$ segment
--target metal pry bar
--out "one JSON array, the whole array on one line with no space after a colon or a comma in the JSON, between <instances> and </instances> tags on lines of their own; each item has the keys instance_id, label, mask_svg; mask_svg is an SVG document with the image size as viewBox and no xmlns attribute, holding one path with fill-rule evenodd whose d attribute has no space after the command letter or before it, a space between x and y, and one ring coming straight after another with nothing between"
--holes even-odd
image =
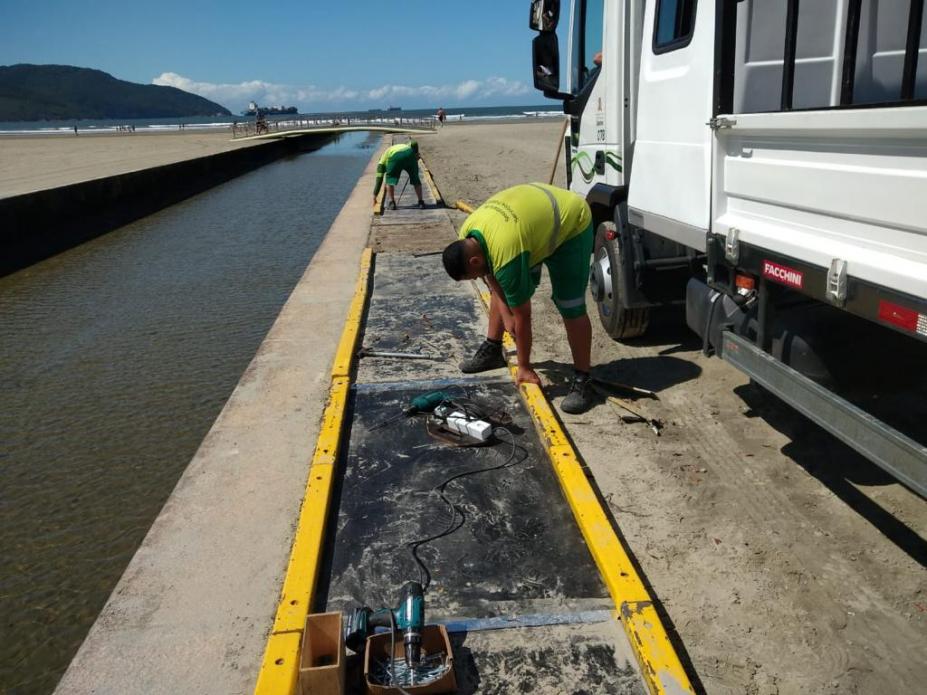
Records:
<instances>
[{"instance_id":1,"label":"metal pry bar","mask_svg":"<svg viewBox=\"0 0 927 695\"><path fill-rule=\"evenodd\" d=\"M440 356L417 353L394 352L390 351L383 351L362 347L357 353L357 358L370 357L392 358L401 359L413 359L440 360L445 358Z\"/></svg>"}]
</instances>

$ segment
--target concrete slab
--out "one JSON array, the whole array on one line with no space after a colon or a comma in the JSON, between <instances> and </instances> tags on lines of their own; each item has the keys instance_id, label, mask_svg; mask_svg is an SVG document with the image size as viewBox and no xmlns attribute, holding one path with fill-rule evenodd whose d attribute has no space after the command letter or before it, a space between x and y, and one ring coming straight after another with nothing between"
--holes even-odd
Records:
<instances>
[{"instance_id":1,"label":"concrete slab","mask_svg":"<svg viewBox=\"0 0 927 695\"><path fill-rule=\"evenodd\" d=\"M513 420L496 442L486 447L452 447L437 441L427 434L424 417L405 418L385 427L373 428L397 413L415 396L433 389L419 381L388 387L358 384L352 402L352 425L338 500L338 513L326 601L318 606L329 611L356 605L385 606L395 603L399 587L411 579L426 585L427 615L434 619L461 616L480 618L499 615L499 603L521 615L541 612L532 602L598 599L598 608L611 605L607 593L542 446L512 381L467 383L466 395L482 408L504 410ZM444 494L458 509L452 524L448 506L434 490L448 478L467 471L476 472L444 488ZM447 535L418 547L414 558L408 544L454 527ZM453 382L446 388L451 395L464 397L464 390Z\"/></svg>"},{"instance_id":2,"label":"concrete slab","mask_svg":"<svg viewBox=\"0 0 927 695\"><path fill-rule=\"evenodd\" d=\"M577 694L644 695L644 690L631 652L617 621L589 625L557 626L454 634L452 639L459 693L504 694L529 692L533 695L560 695L567 692Z\"/></svg>"},{"instance_id":3,"label":"concrete slab","mask_svg":"<svg viewBox=\"0 0 927 695\"><path fill-rule=\"evenodd\" d=\"M363 338L364 346L380 350L418 353L443 356L441 360L431 361L365 357L358 364L357 381L361 383L447 378L455 378L461 375L458 364L478 347L485 332L485 321L477 299L467 283L454 283L445 272L439 256L416 258L408 254L392 253L377 256L372 296Z\"/></svg>"}]
</instances>

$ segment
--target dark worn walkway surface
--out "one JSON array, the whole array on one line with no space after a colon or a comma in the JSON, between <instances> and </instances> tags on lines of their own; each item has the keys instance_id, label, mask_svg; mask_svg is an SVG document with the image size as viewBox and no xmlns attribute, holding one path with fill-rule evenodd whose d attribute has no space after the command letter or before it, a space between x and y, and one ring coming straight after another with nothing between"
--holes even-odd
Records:
<instances>
[{"instance_id":1,"label":"dark worn walkway surface","mask_svg":"<svg viewBox=\"0 0 927 695\"><path fill-rule=\"evenodd\" d=\"M439 255L414 256L441 248L452 238L453 228L443 209L387 211L372 224L371 243L381 250L375 260L372 294L362 341L369 348L444 355L440 361L361 358L351 402L351 428L329 528L335 530L320 585L318 609L338 610L361 604L376 608L396 605L401 584L410 580L432 579L426 595L426 619L433 620L575 612L613 607L516 388L504 369L465 379L455 365L481 342L486 320L469 283L456 284L444 274ZM642 693L630 648L618 623L612 622L459 633L454 638L457 678L461 693ZM413 417L371 432L375 425L404 408L413 396L440 388L510 412L513 437L484 448L454 448L438 443L426 433L423 417ZM448 485L445 495L461 510L461 522L453 533L420 547L418 553L429 575L413 559L408 543L446 529L451 513L433 488L457 473L503 465L501 469L474 474Z\"/></svg>"}]
</instances>

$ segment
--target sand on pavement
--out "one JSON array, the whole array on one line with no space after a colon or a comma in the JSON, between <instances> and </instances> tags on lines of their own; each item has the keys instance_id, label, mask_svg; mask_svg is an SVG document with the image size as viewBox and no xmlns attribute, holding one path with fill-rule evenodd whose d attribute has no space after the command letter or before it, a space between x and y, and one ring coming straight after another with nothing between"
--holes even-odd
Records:
<instances>
[{"instance_id":1,"label":"sand on pavement","mask_svg":"<svg viewBox=\"0 0 927 695\"><path fill-rule=\"evenodd\" d=\"M646 426L622 423L611 405L601 404L582 416L561 415L652 588L678 634L707 693L887 693L920 691L927 677L927 503L897 483L720 360L702 356L700 343L679 315L666 317L651 335L630 345L613 342L601 329L590 298L594 338L592 361L602 375L658 391L660 400L640 404L641 409L667 423L658 439ZM422 152L445 199L478 203L499 189L522 182L548 180L561 126L559 120L534 123L455 125L421 141ZM558 317L543 284L535 295L533 360L556 403L564 392L563 381L570 373L569 349ZM561 153L555 184L564 185L565 170ZM452 213L458 225L466 215Z\"/></svg>"}]
</instances>

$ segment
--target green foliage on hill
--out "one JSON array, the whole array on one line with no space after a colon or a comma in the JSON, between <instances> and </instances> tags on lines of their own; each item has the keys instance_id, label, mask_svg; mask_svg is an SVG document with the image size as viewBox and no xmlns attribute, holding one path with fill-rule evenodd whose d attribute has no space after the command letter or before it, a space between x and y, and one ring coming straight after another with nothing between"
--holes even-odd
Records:
<instances>
[{"instance_id":1,"label":"green foliage on hill","mask_svg":"<svg viewBox=\"0 0 927 695\"><path fill-rule=\"evenodd\" d=\"M71 66L19 64L10 66L0 66L0 121L14 121L122 118L152 118L194 116L231 115L227 109L216 103L173 87L137 84L117 79L102 71Z\"/></svg>"}]
</instances>

